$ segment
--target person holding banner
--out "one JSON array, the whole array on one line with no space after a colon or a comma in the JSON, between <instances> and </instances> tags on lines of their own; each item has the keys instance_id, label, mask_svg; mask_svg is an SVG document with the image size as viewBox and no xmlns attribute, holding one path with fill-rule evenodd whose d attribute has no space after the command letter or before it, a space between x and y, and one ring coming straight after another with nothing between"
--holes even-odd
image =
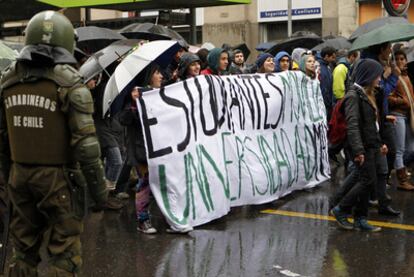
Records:
<instances>
[{"instance_id":1,"label":"person holding banner","mask_svg":"<svg viewBox=\"0 0 414 277\"><path fill-rule=\"evenodd\" d=\"M213 48L209 53L207 57L208 66L205 70L201 71L202 76L203 75L226 75L228 74L229 62L229 54L225 49L219 48Z\"/></svg>"},{"instance_id":2,"label":"person holding banner","mask_svg":"<svg viewBox=\"0 0 414 277\"><path fill-rule=\"evenodd\" d=\"M256 61L257 74L258 73L273 73L275 69L274 57L271 54L267 53L263 53L259 55Z\"/></svg>"},{"instance_id":3,"label":"person holding banner","mask_svg":"<svg viewBox=\"0 0 414 277\"><path fill-rule=\"evenodd\" d=\"M346 94L344 100L345 114L347 126L347 148L353 160L355 167L351 174L356 174L357 180L344 194L339 202L331 211L337 222L340 227L347 230L355 230L373 232L379 232L381 228L368 224L367 219L370 193L374 191L377 182L385 183L387 170L386 155L388 151L387 145L384 144L381 134L385 134L384 129L385 114L383 110L383 91L378 88L383 71L382 65L377 61L370 59L365 59L360 62L355 69L354 83ZM354 212L354 224L350 223L347 218L347 214ZM377 194L385 194L385 191L377 191Z\"/></svg>"},{"instance_id":4,"label":"person holding banner","mask_svg":"<svg viewBox=\"0 0 414 277\"><path fill-rule=\"evenodd\" d=\"M140 90L138 87L134 87L129 98L127 98L124 108L119 117L120 123L127 127L127 137L126 141L127 149L127 157L126 161L127 165L134 167L138 173L139 179L137 186L135 198L136 210L136 214L138 222L137 230L147 234L153 234L158 231L151 225L149 209L151 194L148 177L148 169L143 131L138 117L137 100L144 91L154 88L158 88L161 87L163 77L159 66L154 64L147 70L143 84L144 88Z\"/></svg>"},{"instance_id":5,"label":"person holding banner","mask_svg":"<svg viewBox=\"0 0 414 277\"><path fill-rule=\"evenodd\" d=\"M200 75L201 62L199 57L196 55L192 53L185 53L181 58L180 62L178 66L178 72L179 80L183 80L194 77Z\"/></svg>"},{"instance_id":6,"label":"person holding banner","mask_svg":"<svg viewBox=\"0 0 414 277\"><path fill-rule=\"evenodd\" d=\"M316 61L314 56L312 55L307 55L307 54L301 57L299 64L299 69L303 72L304 72L306 76L313 80L316 79L316 70L315 63Z\"/></svg>"}]
</instances>

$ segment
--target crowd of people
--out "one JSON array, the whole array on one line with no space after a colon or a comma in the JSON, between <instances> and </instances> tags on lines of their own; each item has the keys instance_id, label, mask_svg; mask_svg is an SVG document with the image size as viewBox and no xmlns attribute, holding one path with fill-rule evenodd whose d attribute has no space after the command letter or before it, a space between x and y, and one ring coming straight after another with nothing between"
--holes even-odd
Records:
<instances>
[{"instance_id":1,"label":"crowd of people","mask_svg":"<svg viewBox=\"0 0 414 277\"><path fill-rule=\"evenodd\" d=\"M200 75L265 74L294 70L302 71L311 81L318 82L326 111L328 125L329 155L332 164L338 163L338 156L344 156L346 176L330 200L331 213L342 229L375 232L382 230L367 221L369 205L376 206L380 215L398 216L401 212L391 206L391 198L387 191L392 170L396 171L397 189L414 191L409 171L414 155L414 94L413 90L414 72L410 71L404 44L381 43L359 51L348 51L327 46L319 51L297 48L290 53L282 50L274 56L267 52L259 54L253 64L246 64L243 49L219 48L201 49L196 53L189 52L186 44L182 42L166 68L152 61L136 78L133 88L122 99L122 109L116 112L103 113L103 98L106 85L120 60L89 78L82 78L76 70L66 64L82 67L82 61L73 58L75 32L69 20L59 13L48 11L37 14L28 24L25 45L16 62L3 72L1 81L2 99L0 122L0 206L2 216L10 214L10 227L14 242L14 261L11 265L11 276L36 276L36 267L40 260L39 251L43 234L47 228L51 229L48 245L54 276L73 276L62 274L78 272L81 263L80 246L85 191L87 186L95 210L123 208L123 199L131 198L130 188L135 192L136 218L139 232L150 234L158 233L151 223L149 207L153 201L148 175L148 164L144 139L137 108L137 99L147 91ZM38 121L36 128L24 124L21 119L29 116ZM178 229L171 227L166 232L188 233L192 228ZM7 211L9 201L13 209ZM351 215L354 219L353 224L348 220ZM29 97L37 100L30 104ZM33 106L37 107L35 117ZM109 190L111 197L106 198Z\"/></svg>"},{"instance_id":2,"label":"crowd of people","mask_svg":"<svg viewBox=\"0 0 414 277\"><path fill-rule=\"evenodd\" d=\"M291 70L301 70L309 79L318 81L325 106L330 136L329 156L334 163L338 163L338 156L344 156L347 176L331 202L332 212L340 226L346 229L360 229L368 231L377 231L381 228L371 226L367 223L368 205L377 205L379 214L390 216L398 216L401 212L391 207L391 198L386 192L386 188L390 183L391 170L395 169L398 182L397 188L409 191L414 190L407 169L413 149L412 140L414 125L410 125L411 115L413 111L413 86L407 68L407 57L400 44L391 49L391 43L384 43L359 51L349 51L345 49L337 49L328 46L319 51L297 48L290 53L283 50L274 56L265 52L258 55L254 64L246 64L242 50L226 48L201 49L196 53L190 53L184 43L177 52L168 67L164 69L153 62L145 71L145 76L140 79L125 102L123 111L109 117L101 118L102 96L107 80L103 74L99 74L100 83L96 85L97 78L93 78L87 83L92 92L95 103L95 121L105 163L108 189L113 190L117 198L124 199L129 197L126 185L131 169L136 169L137 175L135 200L138 224L138 230L145 233L157 233L156 229L152 226L148 210L151 197L151 192L148 182L148 170L142 131L139 126L135 99L145 90L157 88L200 75L221 75L267 73L275 73ZM351 224L348 220L350 213L355 215L355 223ZM338 142L334 136L338 134L345 138ZM108 208L116 209L122 207L112 203ZM191 230L168 230L185 233Z\"/></svg>"}]
</instances>

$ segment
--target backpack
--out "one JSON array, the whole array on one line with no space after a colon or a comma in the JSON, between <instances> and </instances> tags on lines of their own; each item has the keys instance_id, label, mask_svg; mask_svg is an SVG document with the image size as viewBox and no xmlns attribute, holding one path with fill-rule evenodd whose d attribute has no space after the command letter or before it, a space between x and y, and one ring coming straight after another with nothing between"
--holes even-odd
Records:
<instances>
[{"instance_id":1,"label":"backpack","mask_svg":"<svg viewBox=\"0 0 414 277\"><path fill-rule=\"evenodd\" d=\"M331 118L328 124L328 140L330 144L335 145L339 145L344 143L346 139L347 129L347 124L343 108L342 108L344 100L344 98L340 99L340 101L339 99L333 109L332 113Z\"/></svg>"}]
</instances>

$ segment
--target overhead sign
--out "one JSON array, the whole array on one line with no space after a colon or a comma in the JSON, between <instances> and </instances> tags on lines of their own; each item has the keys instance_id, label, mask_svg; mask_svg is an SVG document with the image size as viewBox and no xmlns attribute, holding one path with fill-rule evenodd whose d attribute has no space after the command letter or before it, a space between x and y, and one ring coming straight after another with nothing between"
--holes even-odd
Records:
<instances>
[{"instance_id":1,"label":"overhead sign","mask_svg":"<svg viewBox=\"0 0 414 277\"><path fill-rule=\"evenodd\" d=\"M330 174L327 150L327 131L325 110L318 82L308 79L303 73L294 71L277 74L266 74L231 76L201 76L171 85L165 88L144 93L139 106L142 126L145 136L151 189L159 207L170 225L176 228L201 225L229 213L230 207L271 202L295 190L313 187L328 179Z\"/></svg>"},{"instance_id":2,"label":"overhead sign","mask_svg":"<svg viewBox=\"0 0 414 277\"><path fill-rule=\"evenodd\" d=\"M262 0L258 0L258 21L261 22L287 21L288 17L288 8L287 1ZM292 19L294 20L313 19L322 17L322 0L292 0Z\"/></svg>"}]
</instances>

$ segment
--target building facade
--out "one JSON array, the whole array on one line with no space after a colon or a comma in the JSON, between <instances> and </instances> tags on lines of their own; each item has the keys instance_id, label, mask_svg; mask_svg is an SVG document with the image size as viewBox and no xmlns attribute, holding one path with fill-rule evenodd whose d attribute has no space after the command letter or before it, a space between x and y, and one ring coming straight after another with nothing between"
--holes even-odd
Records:
<instances>
[{"instance_id":1,"label":"building facade","mask_svg":"<svg viewBox=\"0 0 414 277\"><path fill-rule=\"evenodd\" d=\"M202 29L203 41L207 41L219 46L223 43L227 43L231 45L235 45L241 42L246 42L250 49L254 49L260 43L270 41L282 40L287 38L287 0L252 0L252 4L248 5L241 5L222 7L212 7L204 9L204 23ZM381 0L292 0L292 31L309 31L317 34L323 37L331 35L349 37L358 26L370 20L387 15ZM412 4L408 11L408 19L413 22L414 20L414 8ZM258 53L254 52L251 56L250 61L254 60Z\"/></svg>"}]
</instances>

